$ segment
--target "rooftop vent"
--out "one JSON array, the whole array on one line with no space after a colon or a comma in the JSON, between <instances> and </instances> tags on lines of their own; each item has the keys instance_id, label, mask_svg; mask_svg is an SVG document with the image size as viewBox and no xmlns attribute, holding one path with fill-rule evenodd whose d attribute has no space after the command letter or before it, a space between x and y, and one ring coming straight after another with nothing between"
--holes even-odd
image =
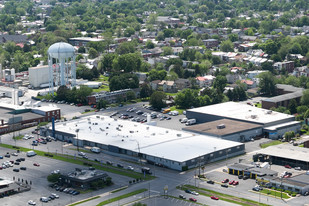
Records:
<instances>
[{"instance_id":1,"label":"rooftop vent","mask_svg":"<svg viewBox=\"0 0 309 206\"><path fill-rule=\"evenodd\" d=\"M147 130L149 130L149 127L146 127Z\"/></svg>"},{"instance_id":2,"label":"rooftop vent","mask_svg":"<svg viewBox=\"0 0 309 206\"><path fill-rule=\"evenodd\" d=\"M63 126L66 126L66 123L63 123Z\"/></svg>"},{"instance_id":3,"label":"rooftop vent","mask_svg":"<svg viewBox=\"0 0 309 206\"><path fill-rule=\"evenodd\" d=\"M257 115L251 115L252 120L253 119L256 119L257 117Z\"/></svg>"},{"instance_id":4,"label":"rooftop vent","mask_svg":"<svg viewBox=\"0 0 309 206\"><path fill-rule=\"evenodd\" d=\"M266 114L272 114L272 111L270 110L266 112L268 113Z\"/></svg>"},{"instance_id":5,"label":"rooftop vent","mask_svg":"<svg viewBox=\"0 0 309 206\"><path fill-rule=\"evenodd\" d=\"M177 137L181 137L181 134L177 134Z\"/></svg>"},{"instance_id":6,"label":"rooftop vent","mask_svg":"<svg viewBox=\"0 0 309 206\"><path fill-rule=\"evenodd\" d=\"M100 116L96 116L96 118L100 118Z\"/></svg>"},{"instance_id":7,"label":"rooftop vent","mask_svg":"<svg viewBox=\"0 0 309 206\"><path fill-rule=\"evenodd\" d=\"M134 131L130 131L130 133L134 133Z\"/></svg>"},{"instance_id":8,"label":"rooftop vent","mask_svg":"<svg viewBox=\"0 0 309 206\"><path fill-rule=\"evenodd\" d=\"M217 125L217 129L224 129L226 127L225 124L219 124L221 125Z\"/></svg>"},{"instance_id":9,"label":"rooftop vent","mask_svg":"<svg viewBox=\"0 0 309 206\"><path fill-rule=\"evenodd\" d=\"M166 130L166 134L167 133L170 131Z\"/></svg>"}]
</instances>

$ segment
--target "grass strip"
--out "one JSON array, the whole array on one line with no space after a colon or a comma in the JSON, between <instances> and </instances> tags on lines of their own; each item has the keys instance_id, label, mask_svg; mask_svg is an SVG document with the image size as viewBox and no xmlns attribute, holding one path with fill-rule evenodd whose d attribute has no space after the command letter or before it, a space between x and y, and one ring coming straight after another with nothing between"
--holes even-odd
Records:
<instances>
[{"instance_id":1,"label":"grass strip","mask_svg":"<svg viewBox=\"0 0 309 206\"><path fill-rule=\"evenodd\" d=\"M123 199L139 194L144 192L148 190L146 189L140 189L135 191L122 195L121 195L117 197L112 198L104 201L96 205L99 206L106 205L111 203L114 202L118 201L122 199Z\"/></svg>"},{"instance_id":2,"label":"grass strip","mask_svg":"<svg viewBox=\"0 0 309 206\"><path fill-rule=\"evenodd\" d=\"M279 191L271 190L263 188L265 189L259 191L261 192L261 193L269 195L275 197L280 197L281 199L281 192ZM287 199L288 199L291 197L288 195L284 192L282 192L282 198Z\"/></svg>"},{"instance_id":3,"label":"grass strip","mask_svg":"<svg viewBox=\"0 0 309 206\"><path fill-rule=\"evenodd\" d=\"M146 175L137 172L126 170L122 170L122 169L111 166L107 166L106 164L98 164L97 162L89 160L85 161L84 159L78 157L74 157L67 155L59 155L61 154L56 155L53 153L48 153L53 155L52 157L48 156L46 156L47 152L42 151L38 150L32 150L35 151L37 155L62 161L85 166L84 162L85 163L89 163L93 165L91 166L97 169L116 174L129 177L136 179L140 179L149 180L156 178L154 176ZM23 147L19 147L17 148L11 145L5 144L0 144L0 146L6 148L14 150L18 150L24 152L31 151L32 149L25 148Z\"/></svg>"},{"instance_id":4,"label":"grass strip","mask_svg":"<svg viewBox=\"0 0 309 206\"><path fill-rule=\"evenodd\" d=\"M100 196L96 196L85 200L80 201L69 205L67 206L73 206L81 204L95 199L100 198Z\"/></svg>"},{"instance_id":5,"label":"grass strip","mask_svg":"<svg viewBox=\"0 0 309 206\"><path fill-rule=\"evenodd\" d=\"M261 148L266 148L270 146L278 145L284 143L279 140L273 140L275 141L268 142L260 145Z\"/></svg>"},{"instance_id":6,"label":"grass strip","mask_svg":"<svg viewBox=\"0 0 309 206\"><path fill-rule=\"evenodd\" d=\"M185 185L182 187L178 187L176 188L184 190L188 189L192 189L196 190L201 194L205 196L209 196L209 197L213 195L217 196L222 200L233 203L238 204L244 206L271 206L269 205L244 198L242 198L226 194L203 188L199 188L192 185Z\"/></svg>"},{"instance_id":7,"label":"grass strip","mask_svg":"<svg viewBox=\"0 0 309 206\"><path fill-rule=\"evenodd\" d=\"M90 150L82 149L79 148L80 153L81 152L88 153L92 153ZM69 148L70 150L77 151L77 149L75 148Z\"/></svg>"},{"instance_id":8,"label":"grass strip","mask_svg":"<svg viewBox=\"0 0 309 206\"><path fill-rule=\"evenodd\" d=\"M124 186L124 187L111 191L111 193L114 193L124 190L128 188L128 186Z\"/></svg>"}]
</instances>

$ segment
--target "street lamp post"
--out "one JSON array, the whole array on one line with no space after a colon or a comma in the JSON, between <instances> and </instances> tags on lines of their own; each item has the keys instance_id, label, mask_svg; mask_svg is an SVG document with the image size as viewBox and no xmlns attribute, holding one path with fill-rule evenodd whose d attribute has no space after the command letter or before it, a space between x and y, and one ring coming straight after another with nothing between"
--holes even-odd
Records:
<instances>
[{"instance_id":1,"label":"street lamp post","mask_svg":"<svg viewBox=\"0 0 309 206\"><path fill-rule=\"evenodd\" d=\"M76 132L77 142L77 150L79 153L79 146L78 135L79 129L76 129L75 132Z\"/></svg>"}]
</instances>

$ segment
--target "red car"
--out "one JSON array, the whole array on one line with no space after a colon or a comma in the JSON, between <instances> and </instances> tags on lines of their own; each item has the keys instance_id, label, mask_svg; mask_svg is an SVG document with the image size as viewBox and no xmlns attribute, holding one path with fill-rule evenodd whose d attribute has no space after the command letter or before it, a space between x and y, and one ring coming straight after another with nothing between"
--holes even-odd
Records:
<instances>
[{"instance_id":1,"label":"red car","mask_svg":"<svg viewBox=\"0 0 309 206\"><path fill-rule=\"evenodd\" d=\"M215 200L219 200L219 198L215 196L211 196L210 198Z\"/></svg>"},{"instance_id":2,"label":"red car","mask_svg":"<svg viewBox=\"0 0 309 206\"><path fill-rule=\"evenodd\" d=\"M238 185L240 183L238 181L234 181L233 184L234 185Z\"/></svg>"},{"instance_id":3,"label":"red car","mask_svg":"<svg viewBox=\"0 0 309 206\"><path fill-rule=\"evenodd\" d=\"M234 180L233 180L229 182L229 185L233 185L234 184Z\"/></svg>"},{"instance_id":4,"label":"red car","mask_svg":"<svg viewBox=\"0 0 309 206\"><path fill-rule=\"evenodd\" d=\"M293 168L289 165L285 165L284 167L289 169Z\"/></svg>"},{"instance_id":5,"label":"red car","mask_svg":"<svg viewBox=\"0 0 309 206\"><path fill-rule=\"evenodd\" d=\"M39 163L35 163L32 165L39 167L41 165Z\"/></svg>"},{"instance_id":6,"label":"red car","mask_svg":"<svg viewBox=\"0 0 309 206\"><path fill-rule=\"evenodd\" d=\"M191 197L192 198L189 198L190 201L197 202L197 200L196 199Z\"/></svg>"},{"instance_id":7,"label":"red car","mask_svg":"<svg viewBox=\"0 0 309 206\"><path fill-rule=\"evenodd\" d=\"M229 181L229 179L225 179L221 182L224 183L228 183Z\"/></svg>"}]
</instances>

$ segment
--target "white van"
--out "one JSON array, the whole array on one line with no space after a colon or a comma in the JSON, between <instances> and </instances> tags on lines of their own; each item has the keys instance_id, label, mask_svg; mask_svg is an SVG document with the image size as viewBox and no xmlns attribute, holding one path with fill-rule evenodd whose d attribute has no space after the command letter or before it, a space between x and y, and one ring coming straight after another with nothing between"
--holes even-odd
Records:
<instances>
[{"instance_id":1,"label":"white van","mask_svg":"<svg viewBox=\"0 0 309 206\"><path fill-rule=\"evenodd\" d=\"M28 151L26 155L28 156L26 157L31 157L37 155L34 151Z\"/></svg>"},{"instance_id":2,"label":"white van","mask_svg":"<svg viewBox=\"0 0 309 206\"><path fill-rule=\"evenodd\" d=\"M96 147L92 147L91 150L92 152L96 153L100 153L100 151L101 153L100 148Z\"/></svg>"},{"instance_id":3,"label":"white van","mask_svg":"<svg viewBox=\"0 0 309 206\"><path fill-rule=\"evenodd\" d=\"M196 123L196 119L189 119L188 121L187 119L186 126L192 125Z\"/></svg>"}]
</instances>

